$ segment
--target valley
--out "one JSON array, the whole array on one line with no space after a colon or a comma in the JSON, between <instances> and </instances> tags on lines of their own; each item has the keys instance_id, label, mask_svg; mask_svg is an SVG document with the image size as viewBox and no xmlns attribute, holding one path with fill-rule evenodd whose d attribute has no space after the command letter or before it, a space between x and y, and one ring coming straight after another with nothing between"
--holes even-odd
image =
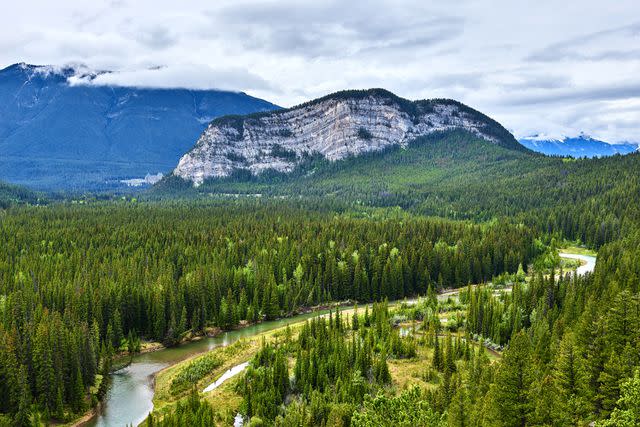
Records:
<instances>
[{"instance_id":1,"label":"valley","mask_svg":"<svg viewBox=\"0 0 640 427\"><path fill-rule=\"evenodd\" d=\"M112 394L105 403L105 408L96 421L86 425L101 425L131 423L138 424L140 420L145 418L145 408L153 408L153 414L157 418L168 412L186 391L176 395L171 393L171 384L176 375L190 366L197 364L200 359L215 357L223 361L219 366L191 384L197 389L202 391L207 401L213 404L222 426L236 419L241 397L237 392L237 375L243 371L262 343L263 337L271 341L285 336L287 328L291 328L294 335L299 331L301 324L317 316L328 317L328 310L323 310L248 327L235 331L224 333L223 337L210 338L178 347L176 353L180 355L177 359L165 355L176 351L171 349L161 350L161 354L145 355L137 357L131 366L119 375L126 375L138 384L135 388L115 382ZM428 352L414 359L393 361L389 369L394 383L401 390L408 388L409 382L415 382L426 369L429 364L425 359L432 359L432 354ZM576 256L585 257L585 264L576 271L580 275L593 272L596 258L589 255L580 255L563 252L561 256L569 258ZM152 374L137 365L146 366L150 360L176 364ZM422 300L415 299L392 304L389 308L400 307L402 311L407 311L411 307L422 304ZM412 321L402 323L399 327L415 336L423 323ZM149 398L134 390L148 387L155 389L152 406L140 400ZM438 294L438 301L444 303L457 298L461 289ZM135 416L132 410L114 411L109 406L119 407L118 402L128 402L138 409L139 415ZM336 306L335 309L348 318L354 315L355 309ZM440 320L447 325L446 310L439 313ZM499 357L499 353L487 349L489 359ZM184 350L191 352L195 355L184 360ZM200 355L203 348L207 348L205 356ZM144 375L140 376L135 373L144 370ZM203 385L210 383L204 390ZM359 307L360 313L365 307Z\"/></svg>"},{"instance_id":2,"label":"valley","mask_svg":"<svg viewBox=\"0 0 640 427\"><path fill-rule=\"evenodd\" d=\"M562 2L428 1L157 1L52 2L35 0L2 4L0 26L0 427L640 427L640 22L640 1L627 0L605 5L589 0Z\"/></svg>"},{"instance_id":3,"label":"valley","mask_svg":"<svg viewBox=\"0 0 640 427\"><path fill-rule=\"evenodd\" d=\"M87 194L74 197L40 193L12 185L3 186L0 223L0 377L0 425L12 422L99 425L295 425L400 425L408 419L414 425L528 425L614 420L624 408L615 402L624 393L621 384L632 384L638 343L637 247L640 219L638 206L640 158L638 154L595 159L549 158L522 148L505 129L465 106L444 101L409 102L374 90L334 95L298 108L349 103L349 107L330 121L346 135L343 142L334 131L315 137L313 150L303 141L287 167L255 173L243 166L225 176L165 176L148 191L126 194ZM432 129L415 117L424 134L395 138L371 125L371 146L358 129L365 126L343 112L367 110L379 95L393 106L392 122L424 111L433 125L443 105L457 105L462 126ZM245 149L264 140L254 122L290 114L299 117L296 110L214 120L204 138L218 126L242 123ZM257 165L273 156L271 139L268 149L255 151ZM349 155L333 157L342 141ZM217 149L229 160L225 139ZM195 147L215 147L202 139ZM518 406L525 389L527 407ZM216 170L217 159L202 170ZM580 371L574 384L565 378ZM276 132L276 140L294 138Z\"/></svg>"}]
</instances>

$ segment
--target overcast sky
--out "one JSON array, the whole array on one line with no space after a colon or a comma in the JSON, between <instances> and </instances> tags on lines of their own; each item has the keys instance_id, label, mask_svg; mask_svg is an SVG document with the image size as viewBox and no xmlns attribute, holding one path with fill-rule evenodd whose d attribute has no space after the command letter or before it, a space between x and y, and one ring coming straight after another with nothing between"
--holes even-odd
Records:
<instances>
[{"instance_id":1,"label":"overcast sky","mask_svg":"<svg viewBox=\"0 0 640 427\"><path fill-rule=\"evenodd\" d=\"M356 1L298 1L87 0L41 1L24 0L4 3L0 17L0 67L19 62L42 64L83 63L92 68L120 71L98 79L101 83L172 87L237 89L287 107L340 89L382 87L410 99L444 97L457 99L497 119L519 137L532 134L573 135L581 131L611 142L640 141L640 0L556 0Z\"/></svg>"}]
</instances>

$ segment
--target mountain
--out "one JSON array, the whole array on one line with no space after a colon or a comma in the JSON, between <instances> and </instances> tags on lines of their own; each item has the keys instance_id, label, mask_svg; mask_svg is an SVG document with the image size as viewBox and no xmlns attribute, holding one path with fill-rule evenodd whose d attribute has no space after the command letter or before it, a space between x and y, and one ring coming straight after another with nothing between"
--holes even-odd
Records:
<instances>
[{"instance_id":1,"label":"mountain","mask_svg":"<svg viewBox=\"0 0 640 427\"><path fill-rule=\"evenodd\" d=\"M196 145L182 157L173 172L175 176L200 186L206 179L245 175L257 176L265 172L290 173L311 157L317 156L330 161L381 151L393 146L405 147L416 138L440 132L463 130L492 144L517 151L528 151L501 125L478 111L456 101L445 99L409 101L382 89L338 92L289 109L243 116L228 116L213 120L197 141Z\"/></svg>"},{"instance_id":2,"label":"mountain","mask_svg":"<svg viewBox=\"0 0 640 427\"><path fill-rule=\"evenodd\" d=\"M619 144L612 144L592 138L582 134L576 137L565 137L561 139L549 139L543 136L534 136L520 139L520 143L531 150L548 155L556 155L566 157L585 157L589 158L598 157L609 156L617 154L627 154L638 151L638 145L629 143Z\"/></svg>"},{"instance_id":3,"label":"mountain","mask_svg":"<svg viewBox=\"0 0 640 427\"><path fill-rule=\"evenodd\" d=\"M182 154L192 146L193 142L214 117L231 114L241 114L278 109L274 104L241 93L213 90L164 89L101 86L89 84L100 73L81 67L57 67L16 64L0 70L0 179L43 189L68 189L83 190L125 186L123 180L144 178L148 174L165 173L173 168Z\"/></svg>"},{"instance_id":4,"label":"mountain","mask_svg":"<svg viewBox=\"0 0 640 427\"><path fill-rule=\"evenodd\" d=\"M329 206L337 211L363 207L397 207L422 215L483 221L501 217L511 217L533 211L542 212L539 225L543 230L546 220L558 221L571 230L576 224L569 221L563 223L563 216L555 212L552 220L548 215L551 209L591 218L603 215L615 205L618 212L635 209L624 201L627 194L638 191L640 176L640 152L627 155L588 159L572 159L546 156L524 149L513 149L492 143L465 130L448 130L419 137L404 146L392 145L381 151L375 151L333 162L320 156L313 156L288 173L240 174L225 178L207 179L199 186L174 175L166 177L147 194L152 198L222 198L294 200L299 203L310 203L314 206ZM615 225L617 220L613 219L606 227L594 233L601 240L607 238L609 227ZM597 199L608 203L593 203Z\"/></svg>"}]
</instances>

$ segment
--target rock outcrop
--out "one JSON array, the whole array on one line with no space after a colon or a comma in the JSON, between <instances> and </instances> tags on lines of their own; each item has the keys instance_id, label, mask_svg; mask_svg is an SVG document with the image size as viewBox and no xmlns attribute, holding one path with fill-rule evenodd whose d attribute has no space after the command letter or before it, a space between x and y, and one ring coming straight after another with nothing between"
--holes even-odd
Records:
<instances>
[{"instance_id":1,"label":"rock outcrop","mask_svg":"<svg viewBox=\"0 0 640 427\"><path fill-rule=\"evenodd\" d=\"M462 129L495 144L514 149L525 150L506 129L488 117L456 101L441 99L417 101L412 102L381 89L373 89L364 91L346 91L333 94L290 109L244 116L227 116L212 121L192 149L181 158L173 174L198 185L208 178L227 177L238 171L248 171L256 175L268 170L291 172L306 156L319 154L332 161L383 149L393 145L406 145L418 137L437 132Z\"/></svg>"}]
</instances>

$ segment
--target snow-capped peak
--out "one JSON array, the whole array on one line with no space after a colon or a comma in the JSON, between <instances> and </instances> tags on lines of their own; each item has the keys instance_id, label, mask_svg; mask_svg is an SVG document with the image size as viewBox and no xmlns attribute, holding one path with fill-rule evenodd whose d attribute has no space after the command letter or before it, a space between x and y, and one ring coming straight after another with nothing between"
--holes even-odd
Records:
<instances>
[{"instance_id":1,"label":"snow-capped peak","mask_svg":"<svg viewBox=\"0 0 640 427\"><path fill-rule=\"evenodd\" d=\"M568 138L564 135L557 135L542 133L537 133L539 134L535 134L521 138L521 139L531 141L548 141L561 142Z\"/></svg>"}]
</instances>

